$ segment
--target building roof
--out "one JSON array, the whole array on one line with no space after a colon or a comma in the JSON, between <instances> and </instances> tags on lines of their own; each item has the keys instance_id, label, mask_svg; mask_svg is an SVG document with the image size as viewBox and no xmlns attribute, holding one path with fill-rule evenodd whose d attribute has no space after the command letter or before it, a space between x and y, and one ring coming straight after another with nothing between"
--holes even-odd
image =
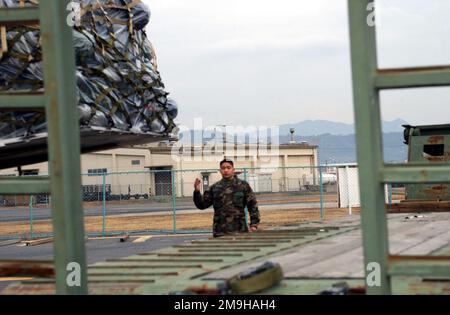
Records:
<instances>
[{"instance_id":1,"label":"building roof","mask_svg":"<svg viewBox=\"0 0 450 315\"><path fill-rule=\"evenodd\" d=\"M317 149L319 145L313 145L306 143L296 143L292 144L288 143L278 144L277 146L280 150L287 149ZM161 143L157 145L153 144L144 147L149 149L153 152L160 152L162 153L167 151L171 151L173 147L173 143L168 144L166 143ZM247 149L251 148L254 149L258 148L258 144L235 144L234 147L236 149ZM190 146L186 145L182 145L185 150L190 148L191 152L193 150L198 150L203 147L199 145L192 145ZM269 143L266 148L270 149L273 147ZM136 146L133 148L142 148L142 146ZM227 144L228 147L232 147L232 144ZM202 146L206 148L206 145ZM220 148L220 146L217 147Z\"/></svg>"}]
</instances>

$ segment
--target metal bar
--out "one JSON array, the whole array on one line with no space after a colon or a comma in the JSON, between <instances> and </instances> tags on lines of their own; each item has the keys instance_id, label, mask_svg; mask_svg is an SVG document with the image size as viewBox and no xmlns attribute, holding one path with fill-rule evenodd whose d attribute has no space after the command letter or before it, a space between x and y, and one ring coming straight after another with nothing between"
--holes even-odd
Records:
<instances>
[{"instance_id":1,"label":"metal bar","mask_svg":"<svg viewBox=\"0 0 450 315\"><path fill-rule=\"evenodd\" d=\"M388 198L389 206L392 206L392 185L390 184L385 184L388 185Z\"/></svg>"},{"instance_id":2,"label":"metal bar","mask_svg":"<svg viewBox=\"0 0 450 315\"><path fill-rule=\"evenodd\" d=\"M0 194L42 194L49 193L51 190L49 177L36 177L0 177Z\"/></svg>"},{"instance_id":3,"label":"metal bar","mask_svg":"<svg viewBox=\"0 0 450 315\"><path fill-rule=\"evenodd\" d=\"M319 179L320 197L320 216L322 222L324 219L324 202L323 185L323 176L322 169L319 165Z\"/></svg>"},{"instance_id":4,"label":"metal bar","mask_svg":"<svg viewBox=\"0 0 450 315\"><path fill-rule=\"evenodd\" d=\"M41 93L0 93L0 108L6 110L44 110L45 106L45 96Z\"/></svg>"},{"instance_id":5,"label":"metal bar","mask_svg":"<svg viewBox=\"0 0 450 315\"><path fill-rule=\"evenodd\" d=\"M241 248L235 249L225 248L219 247L221 248L203 248L199 248L183 249L179 249L178 252L183 253L214 253L219 252L223 253L230 252L257 252L262 250L258 248Z\"/></svg>"},{"instance_id":6,"label":"metal bar","mask_svg":"<svg viewBox=\"0 0 450 315\"><path fill-rule=\"evenodd\" d=\"M10 8L2 7L0 10L0 25L15 23L13 24L26 24L30 23L30 22L35 24L39 23L39 7L32 7ZM28 23L23 23L27 21Z\"/></svg>"},{"instance_id":7,"label":"metal bar","mask_svg":"<svg viewBox=\"0 0 450 315\"><path fill-rule=\"evenodd\" d=\"M346 174L347 188L346 186L347 191L348 205L348 214L351 215L352 215L352 206L351 202L350 185L350 178L349 173L350 171L349 166L346 166Z\"/></svg>"},{"instance_id":8,"label":"metal bar","mask_svg":"<svg viewBox=\"0 0 450 315\"><path fill-rule=\"evenodd\" d=\"M89 282L92 283L102 283L100 284L109 283L119 284L122 283L151 283L155 282L154 277L155 276L145 276L139 275L134 277L127 275L121 275L119 274L115 276L101 276L97 275L89 277Z\"/></svg>"},{"instance_id":9,"label":"metal bar","mask_svg":"<svg viewBox=\"0 0 450 315\"><path fill-rule=\"evenodd\" d=\"M325 226L323 227L302 227L297 229L285 230L260 230L256 233L259 234L287 234L294 233L294 234L306 232L322 232L330 230L339 230L340 228L341 227L333 226Z\"/></svg>"},{"instance_id":10,"label":"metal bar","mask_svg":"<svg viewBox=\"0 0 450 315\"><path fill-rule=\"evenodd\" d=\"M176 233L176 182L175 178L176 174L172 168L171 173L171 177L172 195L172 207L173 225L173 233Z\"/></svg>"},{"instance_id":11,"label":"metal bar","mask_svg":"<svg viewBox=\"0 0 450 315\"><path fill-rule=\"evenodd\" d=\"M42 238L34 240L26 241L24 242L26 246L34 246L48 243L53 242L53 238L51 237L47 238Z\"/></svg>"},{"instance_id":12,"label":"metal bar","mask_svg":"<svg viewBox=\"0 0 450 315\"><path fill-rule=\"evenodd\" d=\"M205 243L206 244L196 244L180 245L176 245L172 246L175 248L198 249L204 249L208 248L217 249L217 245L213 244L209 244ZM236 245L221 245L220 248L243 249L248 248L253 249L251 248L256 248L256 246L252 244L253 245L245 244L240 244ZM258 248L267 247L276 247L276 244L258 244L257 246Z\"/></svg>"},{"instance_id":13,"label":"metal bar","mask_svg":"<svg viewBox=\"0 0 450 315\"><path fill-rule=\"evenodd\" d=\"M194 264L188 265L190 264L171 265L163 264L165 265L151 264L145 263L145 262L141 264L135 263L131 263L123 264L119 262L120 264L121 265L116 264L112 264L115 262L111 262L107 264L109 265L96 265L90 266L89 265L88 270L99 269L127 269L131 268L138 269L145 269L149 268L156 269L173 269L177 268L182 269L191 268L195 268L195 269L204 267L200 264Z\"/></svg>"},{"instance_id":14,"label":"metal bar","mask_svg":"<svg viewBox=\"0 0 450 315\"><path fill-rule=\"evenodd\" d=\"M180 257L240 257L244 254L240 253L223 253L225 252L215 253L209 252L207 253L202 252L198 253L147 253L147 255L155 255L159 257L175 257L173 258Z\"/></svg>"},{"instance_id":15,"label":"metal bar","mask_svg":"<svg viewBox=\"0 0 450 315\"><path fill-rule=\"evenodd\" d=\"M78 116L76 103L75 56L73 48L73 41L72 28L67 25L66 18L67 14L66 10L69 0L40 0L39 4L40 8L41 33L43 56L44 83L47 102L46 107L46 114L48 125L49 166L51 177L53 229L55 234L54 247L54 253L56 280L56 294L87 294L87 280L83 213L82 209L81 192L80 142ZM79 284L71 286L66 281L68 273L76 270L78 271Z\"/></svg>"},{"instance_id":16,"label":"metal bar","mask_svg":"<svg viewBox=\"0 0 450 315\"><path fill-rule=\"evenodd\" d=\"M1 43L0 50L0 59L2 58L3 54L7 52L8 50L7 33L6 27L4 26L0 26L0 45Z\"/></svg>"},{"instance_id":17,"label":"metal bar","mask_svg":"<svg viewBox=\"0 0 450 315\"><path fill-rule=\"evenodd\" d=\"M368 21L374 4L373 0L348 0L349 14L352 64L353 92L357 148L361 203L361 218L365 266L370 266L374 261L380 268L381 286L367 286L367 294L391 294L389 277L387 273L388 241L388 234L385 210L384 189L379 171L383 164L381 128L381 118L378 92L374 86L374 75L377 68L376 35L375 27ZM366 276L370 276L371 269L364 268Z\"/></svg>"},{"instance_id":18,"label":"metal bar","mask_svg":"<svg viewBox=\"0 0 450 315\"><path fill-rule=\"evenodd\" d=\"M450 182L450 165L422 165L424 166L409 165L403 164L405 165L387 166L382 167L382 179L384 183L406 183L404 184L413 183L437 183L441 184Z\"/></svg>"},{"instance_id":19,"label":"metal bar","mask_svg":"<svg viewBox=\"0 0 450 315\"><path fill-rule=\"evenodd\" d=\"M389 274L393 276L414 276L423 278L428 277L443 277L450 278L450 257L440 256L389 256Z\"/></svg>"},{"instance_id":20,"label":"metal bar","mask_svg":"<svg viewBox=\"0 0 450 315\"><path fill-rule=\"evenodd\" d=\"M20 239L7 239L9 240L1 241L0 242L0 247L12 245L22 242L21 241Z\"/></svg>"},{"instance_id":21,"label":"metal bar","mask_svg":"<svg viewBox=\"0 0 450 315\"><path fill-rule=\"evenodd\" d=\"M245 218L246 229L249 229L249 214L247 204L246 204L244 208L244 212ZM243 169L244 175L244 181L247 181L247 169L245 168ZM255 187L254 188L255 190Z\"/></svg>"},{"instance_id":22,"label":"metal bar","mask_svg":"<svg viewBox=\"0 0 450 315\"><path fill-rule=\"evenodd\" d=\"M88 274L90 275L103 276L124 276L128 275L137 276L175 276L179 275L179 272L157 272L151 271L127 270L123 270L123 269L119 271L103 270L99 269L101 270L88 270Z\"/></svg>"},{"instance_id":23,"label":"metal bar","mask_svg":"<svg viewBox=\"0 0 450 315\"><path fill-rule=\"evenodd\" d=\"M33 239L33 195L30 195L29 210L29 221L30 235L30 239Z\"/></svg>"},{"instance_id":24,"label":"metal bar","mask_svg":"<svg viewBox=\"0 0 450 315\"><path fill-rule=\"evenodd\" d=\"M0 260L0 276L26 276L49 277L53 277L54 273L53 262L49 261L36 261L14 260Z\"/></svg>"},{"instance_id":25,"label":"metal bar","mask_svg":"<svg viewBox=\"0 0 450 315\"><path fill-rule=\"evenodd\" d=\"M125 171L119 172L121 171L113 172L108 172L108 175L120 175L127 174L158 173L164 173L168 171L166 170L149 170L147 171ZM284 167L271 168L274 169L287 169L285 170L294 169L317 169L321 166L282 166ZM183 169L182 172L186 173L187 172L212 172L219 173L220 169ZM244 169L251 170L259 170L262 168L258 167L247 167ZM236 171L243 170L243 168L237 168L239 167L235 168ZM336 166L332 164L328 164L329 167L334 166ZM174 172L180 172L182 171L180 170L174 170ZM85 173L80 175L91 175ZM356 167L356 162L355 165Z\"/></svg>"},{"instance_id":26,"label":"metal bar","mask_svg":"<svg viewBox=\"0 0 450 315\"><path fill-rule=\"evenodd\" d=\"M111 259L106 261L120 261L125 263L132 262L150 262L163 263L161 262L170 263L174 263L172 262L179 263L181 262L186 263L190 262L193 263L222 263L224 259L218 259L204 258L200 259L182 258L167 258L169 259L161 258L150 258L148 259L144 257L143 259L128 258L117 260L115 260Z\"/></svg>"},{"instance_id":27,"label":"metal bar","mask_svg":"<svg viewBox=\"0 0 450 315\"><path fill-rule=\"evenodd\" d=\"M102 234L104 238L106 235L106 176L104 173L102 176Z\"/></svg>"},{"instance_id":28,"label":"metal bar","mask_svg":"<svg viewBox=\"0 0 450 315\"><path fill-rule=\"evenodd\" d=\"M247 236L235 236L237 237L229 236L225 236L221 237L221 240L261 240L268 241L266 240L273 241L286 240L301 239L305 238L305 235L292 235L280 236L276 235L272 236L256 236L251 235ZM214 241L214 238L210 240ZM311 234L309 235L313 235L315 234Z\"/></svg>"},{"instance_id":29,"label":"metal bar","mask_svg":"<svg viewBox=\"0 0 450 315\"><path fill-rule=\"evenodd\" d=\"M438 66L436 67L422 67L414 68L392 69L381 69L376 72L375 83L375 87L379 89L389 89L412 88L422 87L445 86L450 86L450 66Z\"/></svg>"},{"instance_id":30,"label":"metal bar","mask_svg":"<svg viewBox=\"0 0 450 315\"><path fill-rule=\"evenodd\" d=\"M240 245L238 246L252 244L255 246L259 246L261 244L266 244L271 245L273 244L278 245L278 243L288 243L293 242L289 239L279 240L274 241L266 240L249 240L251 239L245 240L235 240L229 239L231 240L226 240L220 241L212 240L208 241L212 244L217 244L217 246L228 245L234 244L235 245ZM199 243L191 242L194 244L201 244L199 241Z\"/></svg>"}]
</instances>

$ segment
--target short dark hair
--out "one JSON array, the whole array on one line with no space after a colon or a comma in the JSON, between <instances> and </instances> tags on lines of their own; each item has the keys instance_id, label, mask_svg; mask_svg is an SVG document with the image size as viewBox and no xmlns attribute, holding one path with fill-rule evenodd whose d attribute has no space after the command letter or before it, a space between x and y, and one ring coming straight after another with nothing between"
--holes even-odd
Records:
<instances>
[{"instance_id":1,"label":"short dark hair","mask_svg":"<svg viewBox=\"0 0 450 315\"><path fill-rule=\"evenodd\" d=\"M234 164L232 160L225 158L220 162L220 166L222 166L223 163L228 163L232 165L234 168Z\"/></svg>"}]
</instances>

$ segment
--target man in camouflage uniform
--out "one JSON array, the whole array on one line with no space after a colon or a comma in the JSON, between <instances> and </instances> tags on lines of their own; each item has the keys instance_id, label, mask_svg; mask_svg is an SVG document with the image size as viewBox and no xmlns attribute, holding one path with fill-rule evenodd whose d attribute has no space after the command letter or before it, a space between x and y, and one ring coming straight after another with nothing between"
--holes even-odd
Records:
<instances>
[{"instance_id":1,"label":"man in camouflage uniform","mask_svg":"<svg viewBox=\"0 0 450 315\"><path fill-rule=\"evenodd\" d=\"M256 231L260 220L260 216L255 195L248 183L238 178L235 174L234 163L230 160L224 159L220 164L221 180L214 184L201 195L200 188L201 181L197 178L194 185L195 190L193 197L194 202L197 208L203 210L213 205L214 210L213 229L213 233L214 237L241 232L249 232L245 219L244 207L247 206L250 218L250 232Z\"/></svg>"}]
</instances>

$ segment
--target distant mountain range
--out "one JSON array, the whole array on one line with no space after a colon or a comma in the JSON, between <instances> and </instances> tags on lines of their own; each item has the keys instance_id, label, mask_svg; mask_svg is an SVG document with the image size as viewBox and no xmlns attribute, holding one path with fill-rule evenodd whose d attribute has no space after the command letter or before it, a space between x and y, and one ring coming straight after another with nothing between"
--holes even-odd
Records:
<instances>
[{"instance_id":1,"label":"distant mountain range","mask_svg":"<svg viewBox=\"0 0 450 315\"><path fill-rule=\"evenodd\" d=\"M302 141L319 146L319 160L321 164L346 163L351 163L356 162L356 150L354 125L344 123L321 120L308 120L302 122L290 124L284 124L279 126L279 143L288 143L291 139L290 132L290 128L295 128L295 140L300 143ZM386 162L404 162L407 158L407 146L403 142L403 129L402 125L408 124L405 120L398 119L393 121L382 121L384 156ZM205 141L209 141L214 138L214 132L206 132L202 134L202 130L191 130L180 134L180 141L183 143L192 143L198 145ZM238 139L242 141L246 137L246 142L255 143L257 140L255 135L246 135L240 134ZM222 133L218 133L217 137L222 137ZM228 139L234 139L231 135Z\"/></svg>"},{"instance_id":2,"label":"distant mountain range","mask_svg":"<svg viewBox=\"0 0 450 315\"><path fill-rule=\"evenodd\" d=\"M355 128L354 124L349 124L323 120L309 120L293 124L286 124L280 125L280 143L287 143L291 140L290 133L290 128L295 128L295 137L296 141L305 141L319 146L319 160L321 164L330 163L352 163L357 161L356 154ZM407 151L408 147L404 144L403 125L408 125L407 121L401 119L397 119L392 121L382 121L384 159L387 162L404 162L407 158Z\"/></svg>"},{"instance_id":3,"label":"distant mountain range","mask_svg":"<svg viewBox=\"0 0 450 315\"><path fill-rule=\"evenodd\" d=\"M313 136L325 134L338 135L350 135L355 133L355 129L354 124L350 124L338 122L329 121L325 120L308 120L300 122L289 124L284 124L279 126L280 130L280 135L290 134L290 128L295 128L297 135L304 136ZM403 127L401 126L409 123L401 119L397 119L393 121L382 121L382 129L384 133L403 132Z\"/></svg>"},{"instance_id":4,"label":"distant mountain range","mask_svg":"<svg viewBox=\"0 0 450 315\"><path fill-rule=\"evenodd\" d=\"M305 141L310 144L319 145L319 160L321 164L348 163L352 163L357 162L356 153L356 143L354 134L348 135L339 135L323 134L325 135L311 136L304 136L306 137L296 136L295 138L297 142ZM395 132L391 133L383 133L383 142L384 160L387 162L405 162L407 158L407 153L408 147L402 142L404 141L403 132ZM288 143L290 140L290 136L280 136L280 143Z\"/></svg>"}]
</instances>

